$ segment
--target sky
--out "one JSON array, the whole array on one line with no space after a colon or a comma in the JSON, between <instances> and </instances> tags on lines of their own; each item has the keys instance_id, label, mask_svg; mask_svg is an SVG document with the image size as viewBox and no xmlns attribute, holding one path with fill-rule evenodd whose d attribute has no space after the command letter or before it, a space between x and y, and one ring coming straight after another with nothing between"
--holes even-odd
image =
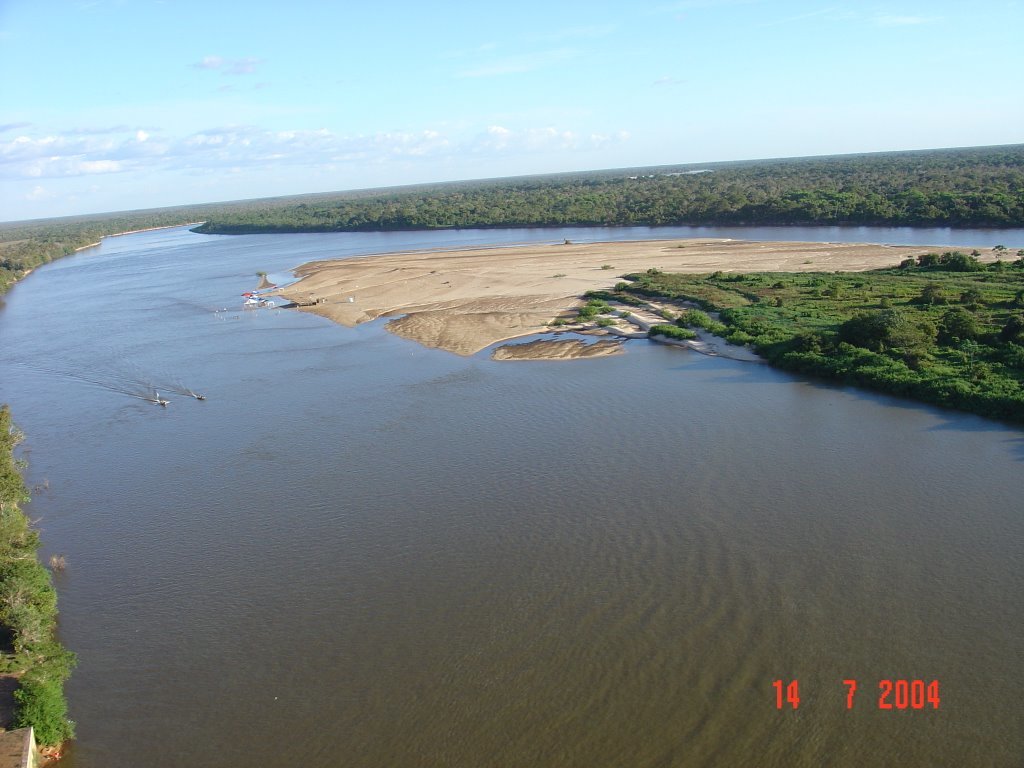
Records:
<instances>
[{"instance_id":1,"label":"sky","mask_svg":"<svg viewBox=\"0 0 1024 768\"><path fill-rule=\"evenodd\" d=\"M1024 2L997 0L841 2L790 0L687 0L459 2L252 0L237 3L183 0L0 0L0 221L430 182L655 165L1024 142L1024 80L1020 52Z\"/></svg>"}]
</instances>

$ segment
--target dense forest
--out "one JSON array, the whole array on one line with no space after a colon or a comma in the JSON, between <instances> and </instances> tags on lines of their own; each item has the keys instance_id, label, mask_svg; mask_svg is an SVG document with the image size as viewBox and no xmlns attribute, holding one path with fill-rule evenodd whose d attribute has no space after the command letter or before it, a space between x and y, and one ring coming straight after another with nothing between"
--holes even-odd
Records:
<instances>
[{"instance_id":1,"label":"dense forest","mask_svg":"<svg viewBox=\"0 0 1024 768\"><path fill-rule=\"evenodd\" d=\"M294 232L581 225L690 225L713 224L966 226L1005 227L1024 225L1024 145L998 147L711 164L586 173L456 184L385 192L356 199L310 201L291 205L254 205L234 213L214 215L196 231L208 233Z\"/></svg>"},{"instance_id":2,"label":"dense forest","mask_svg":"<svg viewBox=\"0 0 1024 768\"><path fill-rule=\"evenodd\" d=\"M654 270L630 276L613 291L595 293L592 298L602 300L658 297L690 302L705 310L719 312L717 320L700 310L690 310L673 319L683 331L701 326L738 344L750 344L771 363L785 369L818 376L1015 423L1024 423L1024 252L997 248L1005 258L991 264L980 264L973 255L956 252L923 255L896 268L854 273L664 274Z\"/></svg>"},{"instance_id":3,"label":"dense forest","mask_svg":"<svg viewBox=\"0 0 1024 768\"><path fill-rule=\"evenodd\" d=\"M1024 227L1024 145L669 166L440 184L274 198L0 224L0 291L31 269L117 232L205 221L196 231L225 234L268 232L345 231L487 227L587 225L816 224L1007 227Z\"/></svg>"}]
</instances>

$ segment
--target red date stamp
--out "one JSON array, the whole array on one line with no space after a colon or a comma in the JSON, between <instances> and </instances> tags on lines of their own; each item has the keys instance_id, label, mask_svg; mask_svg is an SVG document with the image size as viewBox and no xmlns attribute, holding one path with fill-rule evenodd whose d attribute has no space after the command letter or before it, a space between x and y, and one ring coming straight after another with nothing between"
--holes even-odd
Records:
<instances>
[{"instance_id":1,"label":"red date stamp","mask_svg":"<svg viewBox=\"0 0 1024 768\"><path fill-rule=\"evenodd\" d=\"M940 708L940 684L938 680L928 682L918 679L886 679L878 682L877 708L883 710L922 710L930 708L936 710ZM776 708L780 710L785 708L798 709L801 701L799 684L798 680L785 681L780 679L772 682L776 695ZM846 706L848 710L853 709L857 698L858 688L858 681L853 679L844 679L841 683L845 686Z\"/></svg>"}]
</instances>

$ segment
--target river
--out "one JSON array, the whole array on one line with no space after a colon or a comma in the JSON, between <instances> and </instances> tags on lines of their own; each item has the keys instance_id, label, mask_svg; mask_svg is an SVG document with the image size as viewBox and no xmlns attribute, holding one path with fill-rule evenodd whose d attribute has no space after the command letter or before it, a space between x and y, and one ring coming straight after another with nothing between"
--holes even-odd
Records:
<instances>
[{"instance_id":1,"label":"river","mask_svg":"<svg viewBox=\"0 0 1024 768\"><path fill-rule=\"evenodd\" d=\"M61 639L80 659L67 690L78 737L63 765L69 768L293 766L1019 766L1024 755L1024 514L1024 431L994 422L643 341L630 341L621 356L571 362L502 363L431 350L387 333L379 321L351 330L294 310L238 310L259 269L281 281L306 260L446 245L690 236L1024 247L1024 231L632 228L286 235L205 236L174 228L119 237L38 270L8 293L0 310L0 394L23 429L44 558L62 552L68 568L57 575ZM881 681L938 681L939 704L897 701L900 685L879 705ZM777 708L775 681L798 681L799 706ZM155 390L172 402L164 409L143 400ZM857 680L852 709L844 680Z\"/></svg>"}]
</instances>

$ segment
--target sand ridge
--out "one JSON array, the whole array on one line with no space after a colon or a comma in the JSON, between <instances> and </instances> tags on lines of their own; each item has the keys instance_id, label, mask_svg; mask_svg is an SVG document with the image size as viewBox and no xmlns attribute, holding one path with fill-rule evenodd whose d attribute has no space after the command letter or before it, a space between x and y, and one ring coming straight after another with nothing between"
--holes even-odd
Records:
<instances>
[{"instance_id":1,"label":"sand ridge","mask_svg":"<svg viewBox=\"0 0 1024 768\"><path fill-rule=\"evenodd\" d=\"M383 316L399 316L387 323L386 329L411 340L462 355L470 355L500 341L546 331L553 318L570 314L586 291L611 288L626 274L656 268L667 272L860 271L891 266L920 254L950 250L946 247L790 242L763 242L720 239L683 239L574 244L570 243L392 253L307 263L296 270L298 281L278 292L290 300L324 299L323 303L306 309L350 327ZM982 259L995 258L990 250L983 250Z\"/></svg>"}]
</instances>

